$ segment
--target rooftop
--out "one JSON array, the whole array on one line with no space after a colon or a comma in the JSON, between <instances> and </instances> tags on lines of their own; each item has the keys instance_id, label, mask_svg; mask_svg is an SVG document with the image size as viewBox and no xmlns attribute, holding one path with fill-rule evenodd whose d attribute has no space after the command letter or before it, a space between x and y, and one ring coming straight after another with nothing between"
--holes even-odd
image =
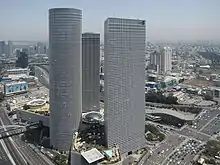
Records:
<instances>
[{"instance_id":1,"label":"rooftop","mask_svg":"<svg viewBox=\"0 0 220 165\"><path fill-rule=\"evenodd\" d=\"M89 150L81 153L81 154L86 160L89 164L95 162L104 158L104 154L103 156L96 148L93 148Z\"/></svg>"},{"instance_id":2,"label":"rooftop","mask_svg":"<svg viewBox=\"0 0 220 165\"><path fill-rule=\"evenodd\" d=\"M27 82L24 81L16 81L12 82L8 82L4 84L6 85L9 86L11 85L18 84L23 84Z\"/></svg>"},{"instance_id":3,"label":"rooftop","mask_svg":"<svg viewBox=\"0 0 220 165\"><path fill-rule=\"evenodd\" d=\"M18 68L16 69L11 69L7 70L7 72L20 71L28 71L28 68Z\"/></svg>"}]
</instances>

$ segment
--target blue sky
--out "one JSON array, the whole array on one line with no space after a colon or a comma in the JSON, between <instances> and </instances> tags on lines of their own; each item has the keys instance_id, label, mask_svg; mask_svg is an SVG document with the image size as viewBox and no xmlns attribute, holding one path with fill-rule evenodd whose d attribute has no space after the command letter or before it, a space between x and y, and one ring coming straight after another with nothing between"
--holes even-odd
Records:
<instances>
[{"instance_id":1,"label":"blue sky","mask_svg":"<svg viewBox=\"0 0 220 165\"><path fill-rule=\"evenodd\" d=\"M220 40L220 0L0 0L0 40L15 40L48 41L48 9L55 7L68 7L79 8L83 10L83 31L96 32L103 34L103 27L104 21L108 16L119 17L134 18L145 19L147 22L147 32L148 40L152 41L159 40L167 41L184 40L195 40L199 39L216 40Z\"/></svg>"}]
</instances>

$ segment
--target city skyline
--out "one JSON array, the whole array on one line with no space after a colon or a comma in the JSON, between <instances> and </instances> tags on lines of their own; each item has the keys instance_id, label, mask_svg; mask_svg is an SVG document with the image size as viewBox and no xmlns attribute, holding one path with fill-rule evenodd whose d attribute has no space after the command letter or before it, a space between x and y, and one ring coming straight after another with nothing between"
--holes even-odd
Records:
<instances>
[{"instance_id":1,"label":"city skyline","mask_svg":"<svg viewBox=\"0 0 220 165\"><path fill-rule=\"evenodd\" d=\"M47 20L48 16L47 12L48 8L55 7L70 7L79 8L84 11L83 20L83 32L94 32L101 33L101 41L103 41L104 28L102 24L107 17L134 18L145 19L147 23L148 33L148 41L159 41L196 40L210 40L217 41L220 36L218 32L220 29L220 22L218 18L219 12L217 8L220 4L220 1L216 0L212 0L208 1L204 0L185 1L177 2L173 0L169 0L165 2L143 0L127 2L125 7L125 1L118 1L114 0L110 2L98 0L96 1L89 1L81 0L74 1L67 0L63 2L57 0L51 1L41 1L31 2L26 0L20 1L10 0L8 1L2 1L0 8L0 19L3 23L0 28L0 40L14 40L41 41L48 42L48 33ZM7 13L7 17L5 17L5 13ZM13 30L15 26L17 30Z\"/></svg>"},{"instance_id":2,"label":"city skyline","mask_svg":"<svg viewBox=\"0 0 220 165\"><path fill-rule=\"evenodd\" d=\"M123 1L78 0L74 3L66 0L64 5L56 0L49 0L42 4L34 1L22 0L18 3L14 0L8 0L14 5L7 8L8 2L4 1L0 7L0 19L3 26L0 26L0 37L9 35L15 38L0 42L1 71L0 78L0 124L2 130L0 134L0 164L7 165L51 165L55 164L88 165L109 164L168 165L188 165L209 163L214 164L220 164L220 44L208 39L220 39L218 15L216 8L220 5L219 0L194 0L191 4L189 0L176 2L172 0L152 2L147 0L131 1ZM39 42L25 42L27 37ZM42 37L48 38L48 44L41 41ZM151 38L158 39L163 42L152 41ZM43 11L48 5L47 14Z\"/></svg>"}]
</instances>

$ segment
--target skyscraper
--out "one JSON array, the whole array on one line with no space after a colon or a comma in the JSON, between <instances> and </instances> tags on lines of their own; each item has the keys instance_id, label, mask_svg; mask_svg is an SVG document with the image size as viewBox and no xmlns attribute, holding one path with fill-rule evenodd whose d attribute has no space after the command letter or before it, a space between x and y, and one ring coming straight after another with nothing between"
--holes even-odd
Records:
<instances>
[{"instance_id":1,"label":"skyscraper","mask_svg":"<svg viewBox=\"0 0 220 165\"><path fill-rule=\"evenodd\" d=\"M21 50L23 51L17 50L16 49L16 53L18 56L16 62L16 67L27 68L28 66L28 55L26 51L24 50L25 51Z\"/></svg>"},{"instance_id":2,"label":"skyscraper","mask_svg":"<svg viewBox=\"0 0 220 165\"><path fill-rule=\"evenodd\" d=\"M157 71L159 73L165 73L172 70L172 49L169 47L162 47L164 48L159 47L152 53L151 53L150 57L150 61L151 67Z\"/></svg>"},{"instance_id":3,"label":"skyscraper","mask_svg":"<svg viewBox=\"0 0 220 165\"><path fill-rule=\"evenodd\" d=\"M161 68L162 72L166 73L167 72L171 71L172 69L172 49L169 47L165 47L162 49L161 62Z\"/></svg>"},{"instance_id":4,"label":"skyscraper","mask_svg":"<svg viewBox=\"0 0 220 165\"><path fill-rule=\"evenodd\" d=\"M0 41L0 55L5 54L5 50L6 46L5 41Z\"/></svg>"},{"instance_id":5,"label":"skyscraper","mask_svg":"<svg viewBox=\"0 0 220 165\"><path fill-rule=\"evenodd\" d=\"M13 42L12 41L8 41L7 50L7 54L10 58L13 54Z\"/></svg>"},{"instance_id":6,"label":"skyscraper","mask_svg":"<svg viewBox=\"0 0 220 165\"><path fill-rule=\"evenodd\" d=\"M158 47L157 49L150 54L150 68L155 70L159 73L161 73L161 67L162 63L161 65L162 60L161 62L161 56L162 54L160 48Z\"/></svg>"},{"instance_id":7,"label":"skyscraper","mask_svg":"<svg viewBox=\"0 0 220 165\"><path fill-rule=\"evenodd\" d=\"M82 15L82 11L78 9L66 8L55 8L49 10L49 47L50 51L49 55L50 61L50 138L51 146L59 150L67 151L70 147L72 142L73 132L77 131L78 129L81 118L82 106L82 68L81 43Z\"/></svg>"},{"instance_id":8,"label":"skyscraper","mask_svg":"<svg viewBox=\"0 0 220 165\"><path fill-rule=\"evenodd\" d=\"M82 104L82 108L83 112L94 111L96 111L100 109L100 77L99 73L100 65L100 34L90 33L84 33L82 36L82 64L83 70L82 75L83 87L82 99L83 97Z\"/></svg>"},{"instance_id":9,"label":"skyscraper","mask_svg":"<svg viewBox=\"0 0 220 165\"><path fill-rule=\"evenodd\" d=\"M104 105L105 109L104 113L105 123L106 138L108 146L118 145L122 153L130 152L139 148L143 147L145 140L144 141L145 121L145 71L145 51L146 29L145 20L109 18L105 21L104 52L104 69L105 79L104 88L105 94Z\"/></svg>"}]
</instances>

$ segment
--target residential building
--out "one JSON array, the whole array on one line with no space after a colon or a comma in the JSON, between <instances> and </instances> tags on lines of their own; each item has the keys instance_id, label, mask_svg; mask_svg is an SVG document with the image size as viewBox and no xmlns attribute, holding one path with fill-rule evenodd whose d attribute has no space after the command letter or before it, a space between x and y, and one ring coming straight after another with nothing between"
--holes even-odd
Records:
<instances>
[{"instance_id":1,"label":"residential building","mask_svg":"<svg viewBox=\"0 0 220 165\"><path fill-rule=\"evenodd\" d=\"M172 71L172 49L169 47L164 47L162 51L161 60L161 71L164 73L171 71Z\"/></svg>"},{"instance_id":2,"label":"residential building","mask_svg":"<svg viewBox=\"0 0 220 165\"><path fill-rule=\"evenodd\" d=\"M164 48L158 47L155 51L151 53L150 58L150 62L151 68L155 70L159 73L166 73L172 70L172 49L169 47L162 47Z\"/></svg>"}]
</instances>

